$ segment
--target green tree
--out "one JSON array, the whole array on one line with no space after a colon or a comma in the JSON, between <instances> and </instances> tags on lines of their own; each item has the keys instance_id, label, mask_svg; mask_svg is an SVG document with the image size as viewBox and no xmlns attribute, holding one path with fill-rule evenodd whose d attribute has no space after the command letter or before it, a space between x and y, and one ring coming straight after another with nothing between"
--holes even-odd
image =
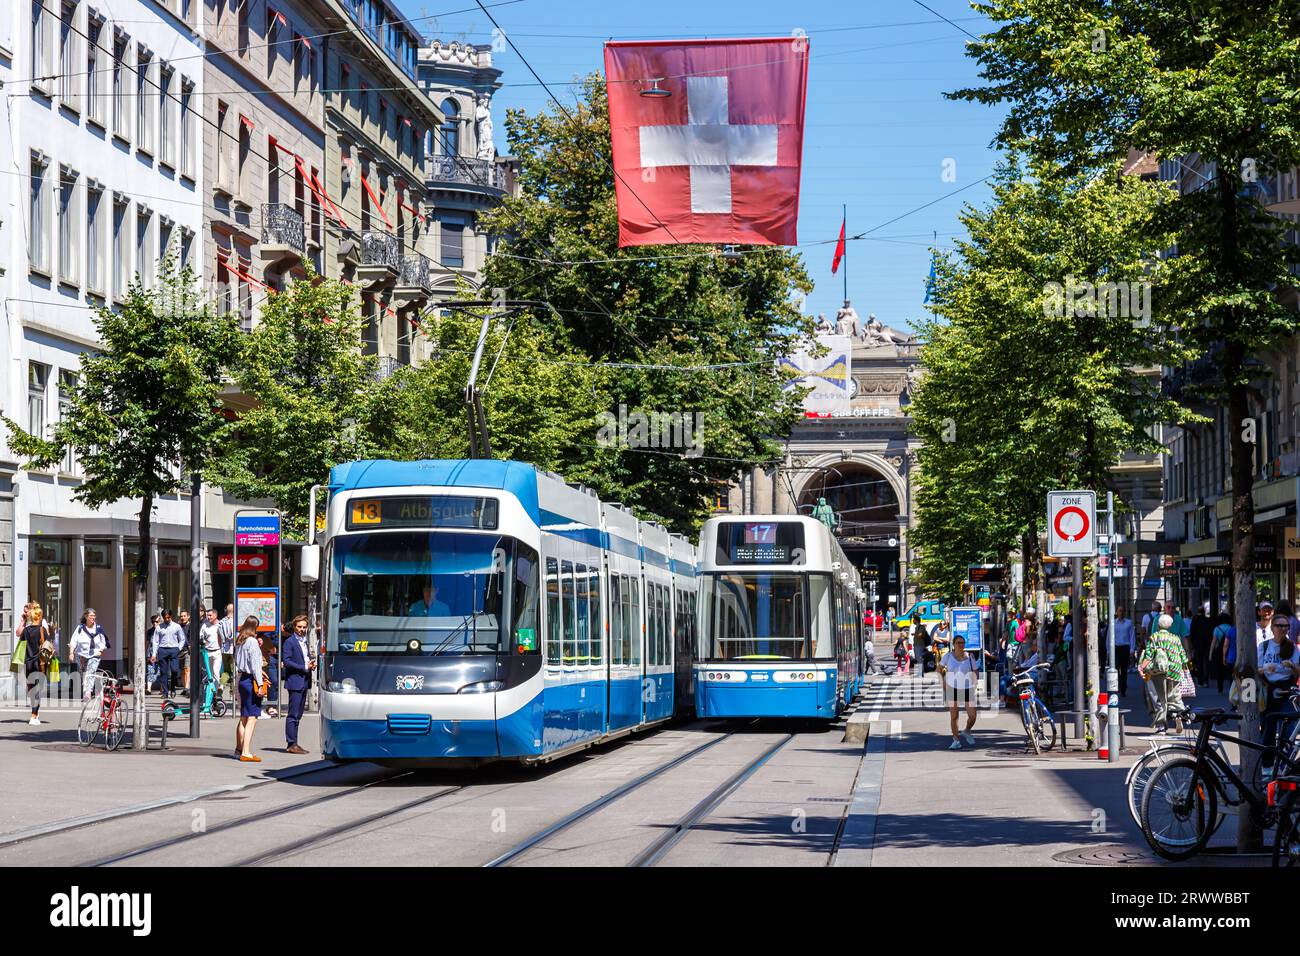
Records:
<instances>
[{"instance_id":1,"label":"green tree","mask_svg":"<svg viewBox=\"0 0 1300 956\"><path fill-rule=\"evenodd\" d=\"M786 380L775 364L812 330L812 321L799 313L794 297L812 287L796 253L777 247L743 248L732 258L712 246L684 245L619 249L604 81L594 76L584 80L570 118L556 110L530 115L511 110L506 121L512 152L519 159L522 196L508 199L480 222L501 238L485 269L485 287L504 289L509 299L546 301L556 309L566 340L578 353L608 365L602 384L607 410L674 412L703 415L703 455L689 457L676 451L624 448L593 457L596 431L574 432L567 447L557 447L557 469L679 531L692 532L708 509L708 497L746 462L779 460L777 437L786 435L799 413L798 397L783 390Z\"/></svg>"},{"instance_id":2,"label":"green tree","mask_svg":"<svg viewBox=\"0 0 1300 956\"><path fill-rule=\"evenodd\" d=\"M240 334L235 317L214 313L197 292L193 274L168 263L157 286L148 289L134 281L120 309L96 308L94 321L101 344L99 351L84 353L70 403L48 437L30 434L5 417L10 447L34 470L53 468L69 448L77 458L83 477L73 496L92 509L123 499L138 499L139 558L132 572L135 594L135 618L133 631L134 687L143 688L145 680L145 611L152 514L156 498L180 491L182 472L202 470L224 448L230 428L220 409L228 357L239 355ZM134 711L134 748L145 748L143 695Z\"/></svg>"},{"instance_id":3,"label":"green tree","mask_svg":"<svg viewBox=\"0 0 1300 956\"><path fill-rule=\"evenodd\" d=\"M1194 156L1212 170L1203 185L1168 208L1178 251L1163 292L1180 314L1183 338L1213 356L1216 377L1205 385L1226 403L1231 424L1232 562L1238 643L1237 670L1244 681L1256 681L1257 656L1254 640L1253 531L1254 434L1250 395L1257 372L1251 355L1298 329L1300 318L1276 293L1292 287L1297 247L1284 241L1283 226L1262 208L1258 178L1300 164L1300 125L1295 122L1300 76L1300 17L1290 0L1247 0L1237 3L1194 0L994 0L975 7L1000 26L994 33L966 48L980 62L987 85L955 92L954 97L1009 107L998 138L1005 145L1023 145L1076 171L1098 170L1136 148L1177 163ZM1257 703L1252 696L1242 701L1242 737L1258 740ZM1249 813L1239 817L1238 845L1242 850L1259 841ZM1253 774L1256 752L1243 749L1243 771Z\"/></svg>"},{"instance_id":4,"label":"green tree","mask_svg":"<svg viewBox=\"0 0 1300 956\"><path fill-rule=\"evenodd\" d=\"M922 362L927 371L910 408L915 430L924 439L917 485L917 525L912 534L923 582L940 593L956 594L969 562L1006 561L1013 550L1021 549L1030 578L1043 579L1038 537L1046 493L1056 487L1105 488L1108 469L1124 450L1157 450L1149 426L1184 416L1176 404L1160 395L1158 380L1133 373L1186 354L1167 332L1165 314L1148 306L1160 300L1161 265L1155 256L1160 247L1144 228L1171 199L1165 187L1115 175L1065 176L1057 166L1010 162L999 168L990 205L984 209L966 208L960 217L969 237L938 262L933 318L922 327Z\"/></svg>"},{"instance_id":5,"label":"green tree","mask_svg":"<svg viewBox=\"0 0 1300 956\"><path fill-rule=\"evenodd\" d=\"M271 499L283 513L287 533L302 534L306 529L311 486L326 482L330 466L385 452L371 428L369 407L374 397L377 362L362 351L361 318L355 307L355 289L342 281L320 278L306 262L307 276L264 300L258 324L249 335L233 377L238 388L236 439L224 454L209 461L205 473L228 493L242 500Z\"/></svg>"},{"instance_id":6,"label":"green tree","mask_svg":"<svg viewBox=\"0 0 1300 956\"><path fill-rule=\"evenodd\" d=\"M479 380L495 458L522 460L550 470L565 470L571 480L587 481L600 470L574 463L575 444L588 442L581 452L585 464L611 459L611 451L592 444L598 417L605 404L602 370L563 342L563 330L527 314L493 320L485 346ZM367 419L369 432L395 459L467 458L469 447L464 393L483 317L455 309L443 318L427 320L422 330L434 347L429 361L415 367L400 368L377 388Z\"/></svg>"}]
</instances>

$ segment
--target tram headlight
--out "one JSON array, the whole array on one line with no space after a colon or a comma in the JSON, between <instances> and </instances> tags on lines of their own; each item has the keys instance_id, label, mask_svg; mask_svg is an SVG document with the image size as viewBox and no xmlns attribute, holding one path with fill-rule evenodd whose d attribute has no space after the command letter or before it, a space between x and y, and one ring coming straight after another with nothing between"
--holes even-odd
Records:
<instances>
[{"instance_id":1,"label":"tram headlight","mask_svg":"<svg viewBox=\"0 0 1300 956\"><path fill-rule=\"evenodd\" d=\"M340 681L329 681L327 685L327 690L334 693L353 694L360 693L354 678L348 677Z\"/></svg>"},{"instance_id":2,"label":"tram headlight","mask_svg":"<svg viewBox=\"0 0 1300 956\"><path fill-rule=\"evenodd\" d=\"M476 694L493 693L502 690L504 686L503 682L499 680L489 680L469 684L464 686L459 689L458 693L463 694Z\"/></svg>"}]
</instances>

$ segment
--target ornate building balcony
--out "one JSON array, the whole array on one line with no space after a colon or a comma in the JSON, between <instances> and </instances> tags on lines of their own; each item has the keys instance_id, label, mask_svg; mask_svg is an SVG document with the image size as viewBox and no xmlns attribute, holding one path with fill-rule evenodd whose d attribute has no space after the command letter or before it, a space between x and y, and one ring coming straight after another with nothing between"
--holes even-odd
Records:
<instances>
[{"instance_id":1,"label":"ornate building balcony","mask_svg":"<svg viewBox=\"0 0 1300 956\"><path fill-rule=\"evenodd\" d=\"M396 236L389 233L373 231L367 231L360 234L360 253L357 277L364 282L379 284L396 277L401 269L401 244Z\"/></svg>"},{"instance_id":2,"label":"ornate building balcony","mask_svg":"<svg viewBox=\"0 0 1300 956\"><path fill-rule=\"evenodd\" d=\"M496 197L503 196L506 187L504 171L495 162L469 157L436 155L428 158L428 182L431 187L458 189L484 193Z\"/></svg>"},{"instance_id":3,"label":"ornate building balcony","mask_svg":"<svg viewBox=\"0 0 1300 956\"><path fill-rule=\"evenodd\" d=\"M426 298L431 287L431 263L425 256L416 253L403 256L400 262L398 279L393 292L394 298L409 303L413 301Z\"/></svg>"},{"instance_id":4,"label":"ornate building balcony","mask_svg":"<svg viewBox=\"0 0 1300 956\"><path fill-rule=\"evenodd\" d=\"M285 259L298 259L305 254L305 221L292 207L282 203L263 203L262 208L262 228L260 242L256 253L265 265L271 265Z\"/></svg>"}]
</instances>

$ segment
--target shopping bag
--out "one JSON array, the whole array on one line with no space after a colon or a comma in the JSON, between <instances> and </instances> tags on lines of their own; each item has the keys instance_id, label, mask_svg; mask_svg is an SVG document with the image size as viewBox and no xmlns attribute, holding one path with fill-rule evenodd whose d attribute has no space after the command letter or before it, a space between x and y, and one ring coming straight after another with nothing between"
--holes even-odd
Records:
<instances>
[{"instance_id":1,"label":"shopping bag","mask_svg":"<svg viewBox=\"0 0 1300 956\"><path fill-rule=\"evenodd\" d=\"M1184 673L1180 681L1178 688L1180 696L1184 699L1194 698L1196 695L1196 684L1189 673Z\"/></svg>"}]
</instances>

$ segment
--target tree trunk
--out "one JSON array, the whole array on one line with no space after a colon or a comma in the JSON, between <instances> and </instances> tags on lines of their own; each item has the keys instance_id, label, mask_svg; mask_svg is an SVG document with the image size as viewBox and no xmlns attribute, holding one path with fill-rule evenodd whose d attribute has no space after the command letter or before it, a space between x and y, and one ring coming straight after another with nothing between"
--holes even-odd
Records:
<instances>
[{"instance_id":1,"label":"tree trunk","mask_svg":"<svg viewBox=\"0 0 1300 956\"><path fill-rule=\"evenodd\" d=\"M133 662L132 675L133 698L132 719L132 749L143 750L147 748L146 725L147 690L146 683L146 658L148 651L145 640L147 613L146 607L151 546L151 517L153 497L147 494L142 501L138 522L139 553L133 575L135 597L133 629L131 638Z\"/></svg>"},{"instance_id":2,"label":"tree trunk","mask_svg":"<svg viewBox=\"0 0 1300 956\"><path fill-rule=\"evenodd\" d=\"M1234 308L1227 317L1222 371L1227 388L1228 423L1232 482L1232 546L1231 561L1238 646L1236 672L1241 683L1239 736L1252 744L1260 739L1255 628L1256 599L1253 576L1254 546L1253 483L1257 432L1250 413L1248 385L1244 378L1247 355L1243 343L1230 337L1239 322ZM1226 274L1233 279L1233 292L1238 285L1237 196L1239 161L1228 160L1218 163L1217 183L1221 217L1221 260ZM1251 813L1238 814L1237 852L1250 852L1262 847L1262 832L1256 826ZM1241 746L1239 773L1246 782L1253 779L1259 752Z\"/></svg>"}]
</instances>

